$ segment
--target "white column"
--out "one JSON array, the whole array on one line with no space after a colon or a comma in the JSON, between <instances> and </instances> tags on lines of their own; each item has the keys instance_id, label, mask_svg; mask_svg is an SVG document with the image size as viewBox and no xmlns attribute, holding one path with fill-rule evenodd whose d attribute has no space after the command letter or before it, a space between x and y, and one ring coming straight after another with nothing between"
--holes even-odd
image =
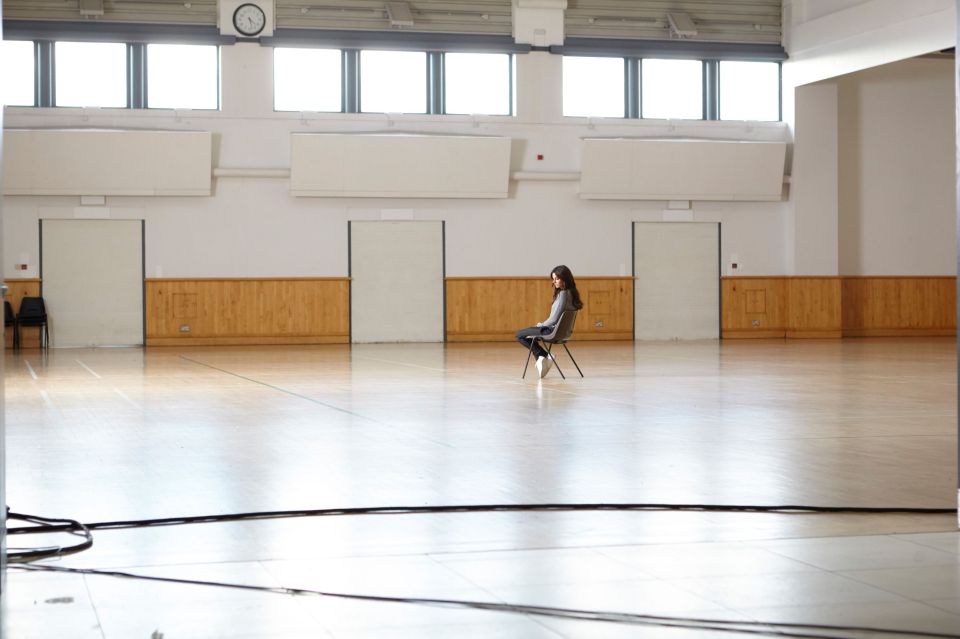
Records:
<instances>
[{"instance_id":1,"label":"white column","mask_svg":"<svg viewBox=\"0 0 960 639\"><path fill-rule=\"evenodd\" d=\"M795 94L794 156L791 183L791 196L794 214L793 271L794 275L838 276L838 94L836 83L826 82L798 87Z\"/></svg>"}]
</instances>

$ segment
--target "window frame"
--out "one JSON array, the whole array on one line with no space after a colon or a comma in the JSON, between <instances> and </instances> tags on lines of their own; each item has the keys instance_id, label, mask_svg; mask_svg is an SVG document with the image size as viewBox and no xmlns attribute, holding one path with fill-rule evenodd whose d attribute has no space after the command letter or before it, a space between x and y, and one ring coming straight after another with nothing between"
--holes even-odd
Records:
<instances>
[{"instance_id":1,"label":"window frame","mask_svg":"<svg viewBox=\"0 0 960 639\"><path fill-rule=\"evenodd\" d=\"M717 120L733 122L739 121L764 122L782 122L783 118L783 67L782 62L766 60L740 60L731 59L717 61L717 75L716 106ZM721 82L722 84L721 66L722 62L777 62L777 85L778 97L777 116L776 120L728 120L724 119L720 108Z\"/></svg>"},{"instance_id":2,"label":"window frame","mask_svg":"<svg viewBox=\"0 0 960 639\"><path fill-rule=\"evenodd\" d=\"M145 109L149 108L175 110L180 108L201 111L220 111L222 107L221 81L222 77L221 60L221 39L207 38L183 38L163 37L153 40L131 42L105 36L101 33L82 33L78 30L65 30L61 37L47 38L36 37L32 38L14 36L7 39L33 42L35 66L34 77L34 105L10 105L25 108L59 108L72 109L85 107L57 105L56 96L56 67L55 52L57 42L68 42L113 43L126 45L125 92L126 96L125 105L105 108ZM175 44L216 46L217 67L216 72L216 107L211 109L190 107L149 107L147 91L147 48L148 44Z\"/></svg>"},{"instance_id":3,"label":"window frame","mask_svg":"<svg viewBox=\"0 0 960 639\"><path fill-rule=\"evenodd\" d=\"M688 121L722 121L719 112L720 87L719 68L721 62L728 61L761 62L775 63L778 67L778 86L777 90L778 120L755 120L759 122L782 122L783 114L783 104L782 61L778 59L768 59L731 57L717 58L695 58L673 57L671 59L699 60L702 64L701 78L702 86L702 100L701 117L696 119L674 118L667 119L684 119ZM622 116L562 116L566 118L601 118L608 117L614 119L621 117L627 119L663 119L645 117L642 112L643 96L643 59L666 59L664 55L630 56L620 56L595 53L565 54L565 57L617 57L624 60L624 112Z\"/></svg>"},{"instance_id":4,"label":"window frame","mask_svg":"<svg viewBox=\"0 0 960 639\"><path fill-rule=\"evenodd\" d=\"M31 90L32 100L29 104L22 103L18 104L0 104L0 107L4 106L8 106L16 108L28 108L36 106L37 102L37 82L36 80L38 71L37 50L37 46L35 42L31 40L20 40L8 39L4 42L24 42L30 44L33 61L32 77L33 79Z\"/></svg>"}]
</instances>

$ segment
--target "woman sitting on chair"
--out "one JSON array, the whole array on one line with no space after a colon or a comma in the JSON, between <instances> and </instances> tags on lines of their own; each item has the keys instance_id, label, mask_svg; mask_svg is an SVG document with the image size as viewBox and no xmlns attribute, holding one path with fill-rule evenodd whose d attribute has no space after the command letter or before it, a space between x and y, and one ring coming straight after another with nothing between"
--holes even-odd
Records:
<instances>
[{"instance_id":1,"label":"woman sitting on chair","mask_svg":"<svg viewBox=\"0 0 960 639\"><path fill-rule=\"evenodd\" d=\"M532 353L536 359L536 367L540 378L544 378L552 365L547 352L535 338L551 333L559 321L564 311L581 309L583 305L572 273L568 267L563 264L554 268L551 273L552 283L554 288L552 305L550 315L545 321L539 322L536 326L522 329L516 333L516 340L528 350L532 349Z\"/></svg>"}]
</instances>

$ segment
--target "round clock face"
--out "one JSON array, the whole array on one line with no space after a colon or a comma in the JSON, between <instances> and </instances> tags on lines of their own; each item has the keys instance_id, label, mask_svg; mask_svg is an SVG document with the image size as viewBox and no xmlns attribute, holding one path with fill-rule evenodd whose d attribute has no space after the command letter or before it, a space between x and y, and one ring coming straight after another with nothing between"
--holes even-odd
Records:
<instances>
[{"instance_id":1,"label":"round clock face","mask_svg":"<svg viewBox=\"0 0 960 639\"><path fill-rule=\"evenodd\" d=\"M233 25L240 34L247 36L254 36L260 33L266 25L266 17L262 8L254 4L246 3L241 5L234 11L233 18Z\"/></svg>"}]
</instances>

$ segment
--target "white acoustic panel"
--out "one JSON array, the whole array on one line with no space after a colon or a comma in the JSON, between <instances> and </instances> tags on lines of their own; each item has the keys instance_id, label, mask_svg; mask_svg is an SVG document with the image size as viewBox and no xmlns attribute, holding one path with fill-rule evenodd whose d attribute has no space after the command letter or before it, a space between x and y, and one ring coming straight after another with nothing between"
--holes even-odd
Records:
<instances>
[{"instance_id":1,"label":"white acoustic panel","mask_svg":"<svg viewBox=\"0 0 960 639\"><path fill-rule=\"evenodd\" d=\"M508 193L511 138L494 137L388 134L291 134L291 193L296 196L349 197L506 198Z\"/></svg>"},{"instance_id":2,"label":"white acoustic panel","mask_svg":"<svg viewBox=\"0 0 960 639\"><path fill-rule=\"evenodd\" d=\"M727 141L679 139L584 139L583 143L580 194L583 199L666 200L745 200L776 201L782 198L786 144L782 142Z\"/></svg>"},{"instance_id":3,"label":"white acoustic panel","mask_svg":"<svg viewBox=\"0 0 960 639\"><path fill-rule=\"evenodd\" d=\"M212 132L173 131L44 129L40 130L6 130L3 137L3 193L7 195L131 195L140 196L163 195L211 195L212 173Z\"/></svg>"}]
</instances>

